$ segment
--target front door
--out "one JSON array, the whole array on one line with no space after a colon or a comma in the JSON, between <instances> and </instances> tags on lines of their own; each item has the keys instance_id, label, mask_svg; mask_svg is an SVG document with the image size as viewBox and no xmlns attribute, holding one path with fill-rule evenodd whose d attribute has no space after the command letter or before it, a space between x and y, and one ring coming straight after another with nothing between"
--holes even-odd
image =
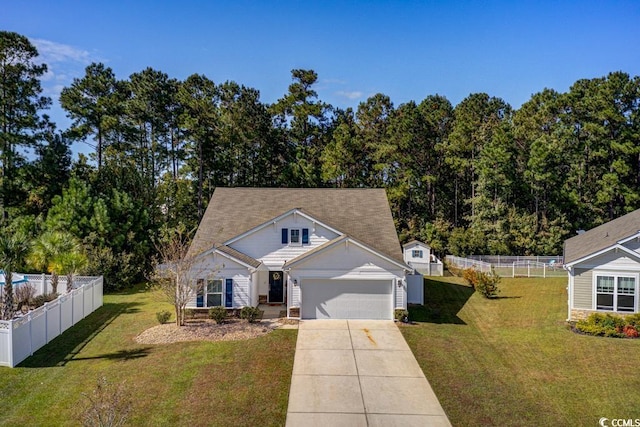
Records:
<instances>
[{"instance_id":1,"label":"front door","mask_svg":"<svg viewBox=\"0 0 640 427\"><path fill-rule=\"evenodd\" d=\"M279 271L269 271L269 290L268 299L269 303L284 303L283 280L283 272Z\"/></svg>"}]
</instances>

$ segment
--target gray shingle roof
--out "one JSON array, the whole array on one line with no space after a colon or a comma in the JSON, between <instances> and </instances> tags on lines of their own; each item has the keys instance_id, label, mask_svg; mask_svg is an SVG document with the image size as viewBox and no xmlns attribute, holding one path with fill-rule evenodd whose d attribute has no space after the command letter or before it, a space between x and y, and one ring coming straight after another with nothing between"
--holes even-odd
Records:
<instances>
[{"instance_id":1,"label":"gray shingle roof","mask_svg":"<svg viewBox=\"0 0 640 427\"><path fill-rule=\"evenodd\" d=\"M215 248L218 250L254 268L256 268L262 263L249 256L226 245L222 245Z\"/></svg>"},{"instance_id":2,"label":"gray shingle roof","mask_svg":"<svg viewBox=\"0 0 640 427\"><path fill-rule=\"evenodd\" d=\"M564 244L564 262L567 264L580 259L616 244L619 241L634 235L640 231L640 209L630 213L594 228L582 234L573 237L566 240Z\"/></svg>"},{"instance_id":3,"label":"gray shingle roof","mask_svg":"<svg viewBox=\"0 0 640 427\"><path fill-rule=\"evenodd\" d=\"M202 251L224 243L234 237L258 226L292 209L300 209L317 220L350 236L397 261L403 263L402 254L386 194L385 189L333 189L265 188L228 188L218 187L214 193L199 226L190 249Z\"/></svg>"}]
</instances>

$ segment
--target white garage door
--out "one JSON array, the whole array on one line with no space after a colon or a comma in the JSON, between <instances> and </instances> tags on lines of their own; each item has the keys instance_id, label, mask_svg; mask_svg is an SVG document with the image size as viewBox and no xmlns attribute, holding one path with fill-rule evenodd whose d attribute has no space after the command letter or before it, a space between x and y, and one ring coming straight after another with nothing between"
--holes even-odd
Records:
<instances>
[{"instance_id":1,"label":"white garage door","mask_svg":"<svg viewBox=\"0 0 640 427\"><path fill-rule=\"evenodd\" d=\"M304 279L301 284L302 298L302 311L301 315L303 319L384 319L389 320L393 318L392 285L391 280L348 280Z\"/></svg>"}]
</instances>

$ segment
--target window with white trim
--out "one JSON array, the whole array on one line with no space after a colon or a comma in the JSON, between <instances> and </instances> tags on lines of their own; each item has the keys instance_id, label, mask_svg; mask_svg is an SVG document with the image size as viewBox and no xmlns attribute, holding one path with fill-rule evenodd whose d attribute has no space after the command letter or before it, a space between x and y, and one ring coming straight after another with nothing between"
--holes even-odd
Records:
<instances>
[{"instance_id":1,"label":"window with white trim","mask_svg":"<svg viewBox=\"0 0 640 427\"><path fill-rule=\"evenodd\" d=\"M412 250L412 257L415 258L423 258L423 251L421 250Z\"/></svg>"},{"instance_id":2,"label":"window with white trim","mask_svg":"<svg viewBox=\"0 0 640 427\"><path fill-rule=\"evenodd\" d=\"M290 235L289 244L293 246L300 246L302 245L301 238L301 230L299 229L290 229Z\"/></svg>"},{"instance_id":3,"label":"window with white trim","mask_svg":"<svg viewBox=\"0 0 640 427\"><path fill-rule=\"evenodd\" d=\"M637 286L635 277L628 276L606 275L596 275L596 309L599 310L623 312L634 312L636 305L636 290Z\"/></svg>"},{"instance_id":4,"label":"window with white trim","mask_svg":"<svg viewBox=\"0 0 640 427\"><path fill-rule=\"evenodd\" d=\"M208 307L223 306L223 279L212 279L207 282L206 295L206 306Z\"/></svg>"}]
</instances>

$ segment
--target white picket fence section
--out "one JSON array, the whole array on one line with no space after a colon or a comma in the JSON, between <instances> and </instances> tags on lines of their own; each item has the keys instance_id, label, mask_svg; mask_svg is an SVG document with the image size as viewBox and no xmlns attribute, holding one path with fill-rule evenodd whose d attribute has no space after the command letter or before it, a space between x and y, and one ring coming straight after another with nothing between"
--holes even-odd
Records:
<instances>
[{"instance_id":1,"label":"white picket fence section","mask_svg":"<svg viewBox=\"0 0 640 427\"><path fill-rule=\"evenodd\" d=\"M78 278L74 278L74 290L59 297L55 300L47 303L23 316L9 321L0 321L0 366L14 367L45 345L98 308L103 305L103 277L92 277L85 276ZM50 276L36 275L26 275L32 285L38 290L50 285ZM64 282L60 281L58 292L66 292L66 277Z\"/></svg>"}]
</instances>

